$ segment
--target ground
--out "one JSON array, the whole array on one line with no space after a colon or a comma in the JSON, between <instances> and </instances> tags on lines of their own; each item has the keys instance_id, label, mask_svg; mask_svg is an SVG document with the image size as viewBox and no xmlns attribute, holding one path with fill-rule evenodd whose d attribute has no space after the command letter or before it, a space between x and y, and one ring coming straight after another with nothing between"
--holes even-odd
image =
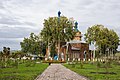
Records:
<instances>
[{"instance_id":1,"label":"ground","mask_svg":"<svg viewBox=\"0 0 120 80\"><path fill-rule=\"evenodd\" d=\"M81 76L74 72L68 69L61 64L51 64L43 73L36 78L36 80L90 80L85 77Z\"/></svg>"}]
</instances>

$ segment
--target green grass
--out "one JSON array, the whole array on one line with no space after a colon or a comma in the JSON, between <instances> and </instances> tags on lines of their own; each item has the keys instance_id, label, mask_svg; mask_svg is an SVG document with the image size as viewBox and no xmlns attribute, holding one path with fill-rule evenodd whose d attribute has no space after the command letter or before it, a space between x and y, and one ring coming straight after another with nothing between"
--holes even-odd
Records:
<instances>
[{"instance_id":1,"label":"green grass","mask_svg":"<svg viewBox=\"0 0 120 80\"><path fill-rule=\"evenodd\" d=\"M120 57L120 53L117 53L114 55Z\"/></svg>"},{"instance_id":2,"label":"green grass","mask_svg":"<svg viewBox=\"0 0 120 80\"><path fill-rule=\"evenodd\" d=\"M26 66L25 62L24 64L21 64L17 67L19 68L12 67L14 68L0 68L0 80L33 80L40 74L48 67L48 64L44 64L44 63L37 64L34 66L26 67Z\"/></svg>"},{"instance_id":3,"label":"green grass","mask_svg":"<svg viewBox=\"0 0 120 80\"><path fill-rule=\"evenodd\" d=\"M64 64L64 66L74 71L75 72L88 78L91 80L120 80L120 65L114 65L116 64L112 65L114 64L110 65L113 66L107 70L110 72L113 72L117 74L100 74L96 73L97 72L106 72L106 69L104 68L98 68L97 69L96 64L92 64L88 63L87 64L83 64L83 69L80 68L80 64L75 64L75 66L68 64ZM92 73L90 72L96 72L95 73Z\"/></svg>"}]
</instances>

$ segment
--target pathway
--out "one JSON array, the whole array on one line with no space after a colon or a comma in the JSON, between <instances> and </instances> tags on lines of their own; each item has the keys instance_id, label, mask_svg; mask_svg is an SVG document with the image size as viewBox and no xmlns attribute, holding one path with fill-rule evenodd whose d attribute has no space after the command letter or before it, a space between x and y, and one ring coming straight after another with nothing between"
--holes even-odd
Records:
<instances>
[{"instance_id":1,"label":"pathway","mask_svg":"<svg viewBox=\"0 0 120 80\"><path fill-rule=\"evenodd\" d=\"M81 76L74 72L68 69L62 65L60 64L51 64L42 74L38 76L35 80L90 80L86 78L82 76Z\"/></svg>"}]
</instances>

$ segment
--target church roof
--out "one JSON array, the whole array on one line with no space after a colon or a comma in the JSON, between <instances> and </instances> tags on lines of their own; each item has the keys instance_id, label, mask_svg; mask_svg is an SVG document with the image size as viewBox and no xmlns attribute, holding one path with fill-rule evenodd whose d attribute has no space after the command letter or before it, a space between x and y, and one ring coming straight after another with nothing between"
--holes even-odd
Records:
<instances>
[{"instance_id":1,"label":"church roof","mask_svg":"<svg viewBox=\"0 0 120 80\"><path fill-rule=\"evenodd\" d=\"M80 50L80 48L72 47L70 48L73 50Z\"/></svg>"},{"instance_id":2,"label":"church roof","mask_svg":"<svg viewBox=\"0 0 120 80\"><path fill-rule=\"evenodd\" d=\"M84 41L77 40L73 40L68 42L67 43L67 44L72 43L87 43Z\"/></svg>"}]
</instances>

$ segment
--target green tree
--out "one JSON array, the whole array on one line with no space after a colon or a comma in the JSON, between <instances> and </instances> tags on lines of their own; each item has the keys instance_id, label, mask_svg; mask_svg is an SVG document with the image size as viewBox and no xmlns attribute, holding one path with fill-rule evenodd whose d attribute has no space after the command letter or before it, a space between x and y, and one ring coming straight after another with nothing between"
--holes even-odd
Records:
<instances>
[{"instance_id":1,"label":"green tree","mask_svg":"<svg viewBox=\"0 0 120 80\"><path fill-rule=\"evenodd\" d=\"M112 53L112 57L114 53L115 54L117 51L117 49L119 45L119 38L115 31L114 30L110 30L109 33L109 39L107 40L111 41L109 43L109 50L111 55Z\"/></svg>"},{"instance_id":2,"label":"green tree","mask_svg":"<svg viewBox=\"0 0 120 80\"><path fill-rule=\"evenodd\" d=\"M95 25L91 27L90 26L87 30L87 34L86 32L85 37L86 42L90 44L90 45L93 44L94 44L94 52L93 57L94 59L96 55L95 54L95 46L97 46L97 41L99 40L101 32L104 26L102 25Z\"/></svg>"},{"instance_id":3,"label":"green tree","mask_svg":"<svg viewBox=\"0 0 120 80\"><path fill-rule=\"evenodd\" d=\"M117 49L119 44L119 38L117 34L115 34L117 33L113 31L115 30L110 30L107 28L106 28L102 25L95 25L91 27L90 27L87 29L87 33L85 35L85 39L89 44L94 43L95 43L95 45L100 52L100 56L101 54L105 54L109 55L110 54L106 54L109 53L111 50L112 52L113 50L114 54Z\"/></svg>"},{"instance_id":4,"label":"green tree","mask_svg":"<svg viewBox=\"0 0 120 80\"><path fill-rule=\"evenodd\" d=\"M10 48L9 47L7 48L8 47L3 47L3 52L1 52L2 59L1 57L2 60L1 60L3 63L3 67L7 67L7 63L10 57Z\"/></svg>"},{"instance_id":5,"label":"green tree","mask_svg":"<svg viewBox=\"0 0 120 80\"><path fill-rule=\"evenodd\" d=\"M14 51L11 56L11 57L15 59L18 58L20 59L26 55L24 52L20 51Z\"/></svg>"},{"instance_id":6,"label":"green tree","mask_svg":"<svg viewBox=\"0 0 120 80\"><path fill-rule=\"evenodd\" d=\"M58 17L50 17L47 19L45 19L43 25L44 23L44 26L40 34L41 34L42 40L46 42L49 50L50 46L51 45L56 44L54 45L58 47L58 52L59 54L60 44L61 42L68 41L72 39L74 35L74 32L72 22L69 21L67 17L63 16L61 16L59 21Z\"/></svg>"},{"instance_id":7,"label":"green tree","mask_svg":"<svg viewBox=\"0 0 120 80\"><path fill-rule=\"evenodd\" d=\"M40 54L44 53L42 52L45 47L44 43L41 41L39 36L34 34L35 33L31 33L29 38L24 38L23 42L20 43L21 47L23 52L27 53L28 52L34 54Z\"/></svg>"}]
</instances>

